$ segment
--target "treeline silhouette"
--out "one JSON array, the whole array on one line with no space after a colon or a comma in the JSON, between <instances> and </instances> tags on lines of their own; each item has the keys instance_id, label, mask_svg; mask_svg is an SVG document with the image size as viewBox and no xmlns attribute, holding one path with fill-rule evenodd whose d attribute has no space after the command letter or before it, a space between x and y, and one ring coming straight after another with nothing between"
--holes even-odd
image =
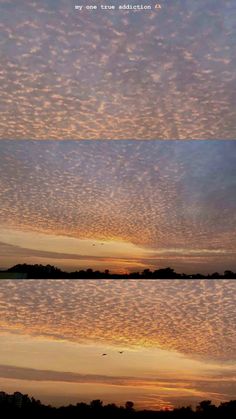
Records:
<instances>
[{"instance_id":1,"label":"treeline silhouette","mask_svg":"<svg viewBox=\"0 0 236 419\"><path fill-rule=\"evenodd\" d=\"M122 274L112 273L107 269L103 272L89 268L89 269L70 272L66 272L56 267L49 265L44 266L40 264L31 265L27 264L19 264L10 268L5 272L9 273L16 273L20 275L24 278L37 279L102 279L106 278L111 279L236 279L236 273L229 270L226 270L223 275L216 272L206 275L198 273L194 274L176 273L173 269L169 267L152 271L150 269L146 269L141 272L134 272L126 274ZM1 277L4 277L4 272L1 272Z\"/></svg>"},{"instance_id":2,"label":"treeline silhouette","mask_svg":"<svg viewBox=\"0 0 236 419\"><path fill-rule=\"evenodd\" d=\"M170 410L168 408L160 410L135 410L133 401L127 401L125 406L118 406L112 403L105 406L101 400L94 400L89 404L81 402L74 405L70 405L56 408L49 405L43 405L40 401L17 392L10 396L4 392L0 392L0 413L1 417L16 417L53 419L98 419L159 419L195 419L214 419L232 419L236 417L236 400L222 403L217 407L209 400L202 401L197 405L194 411L191 406L185 407L180 407Z\"/></svg>"}]
</instances>

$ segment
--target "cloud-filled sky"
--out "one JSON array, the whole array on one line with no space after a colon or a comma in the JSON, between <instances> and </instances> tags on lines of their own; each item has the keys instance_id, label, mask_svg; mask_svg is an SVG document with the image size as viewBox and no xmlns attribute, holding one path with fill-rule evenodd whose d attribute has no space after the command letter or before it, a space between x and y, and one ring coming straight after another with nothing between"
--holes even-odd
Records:
<instances>
[{"instance_id":1,"label":"cloud-filled sky","mask_svg":"<svg viewBox=\"0 0 236 419\"><path fill-rule=\"evenodd\" d=\"M100 398L106 402L123 403L127 400L133 400L138 407L156 408L183 404L194 404L204 399L212 399L215 403L235 398L236 351L235 308L235 281L105 281L57 281L4 281L0 287L0 322L1 326L0 341L0 387L9 391L21 390L38 397L48 403L59 404ZM106 357L101 356L105 351ZM118 354L121 349L124 353Z\"/></svg>"},{"instance_id":2,"label":"cloud-filled sky","mask_svg":"<svg viewBox=\"0 0 236 419\"><path fill-rule=\"evenodd\" d=\"M84 267L108 268L117 271L141 270L146 267L154 268L172 266L178 271L193 272L210 272L236 269L235 261L236 171L236 143L232 141L193 141L187 142L169 141L161 142L151 141L75 142L1 141L0 146L0 183L1 187L0 232L1 251L0 266L4 268L17 263L49 263L69 269Z\"/></svg>"},{"instance_id":3,"label":"cloud-filled sky","mask_svg":"<svg viewBox=\"0 0 236 419\"><path fill-rule=\"evenodd\" d=\"M236 13L234 0L160 0L161 9L149 11L75 11L75 0L22 0L16 4L14 0L0 0L1 60L0 76L1 88L0 92L1 104L0 139L103 139L235 139L235 99L236 31L235 27ZM144 0L143 4L156 4ZM113 4L123 3L116 0ZM88 3L83 0L78 4ZM97 6L102 2L96 1Z\"/></svg>"}]
</instances>

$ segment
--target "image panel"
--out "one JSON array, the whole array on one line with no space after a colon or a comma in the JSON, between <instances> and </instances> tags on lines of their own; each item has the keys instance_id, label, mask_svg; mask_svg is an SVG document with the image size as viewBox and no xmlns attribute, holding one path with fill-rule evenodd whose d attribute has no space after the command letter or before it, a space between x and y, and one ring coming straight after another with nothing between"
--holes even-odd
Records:
<instances>
[{"instance_id":1,"label":"image panel","mask_svg":"<svg viewBox=\"0 0 236 419\"><path fill-rule=\"evenodd\" d=\"M1 107L0 140L185 140L236 139L235 113L236 51L236 11L235 0L158 0L129 1L113 0L98 1L80 0L43 0L39 2L30 0L0 0L1 37L0 46L1 50L0 87Z\"/></svg>"},{"instance_id":2,"label":"image panel","mask_svg":"<svg viewBox=\"0 0 236 419\"><path fill-rule=\"evenodd\" d=\"M110 275L121 277L135 277L172 278L190 276L235 277L236 265L236 145L234 141L102 141L43 141L16 141L0 141L0 192L0 263L1 277L51 278L70 278L69 273L77 271L72 278L106 278ZM35 264L43 267L32 268Z\"/></svg>"},{"instance_id":3,"label":"image panel","mask_svg":"<svg viewBox=\"0 0 236 419\"><path fill-rule=\"evenodd\" d=\"M0 410L2 398L17 391L13 399L23 408L26 401L31 408L31 413L44 412L49 418L92 417L141 418L174 418L178 417L193 418L234 418L235 401L236 387L236 326L235 322L236 282L215 280L129 281L89 281L32 281L0 282L0 386L6 391L0 393ZM73 405L56 413L52 408L44 409L35 400L54 407ZM21 399L19 393L34 396L34 403ZM163 412L150 414L138 412L145 409ZM183 406L187 409L175 413L170 411ZM126 405L125 409L117 408ZM197 408L197 413L191 412Z\"/></svg>"}]
</instances>

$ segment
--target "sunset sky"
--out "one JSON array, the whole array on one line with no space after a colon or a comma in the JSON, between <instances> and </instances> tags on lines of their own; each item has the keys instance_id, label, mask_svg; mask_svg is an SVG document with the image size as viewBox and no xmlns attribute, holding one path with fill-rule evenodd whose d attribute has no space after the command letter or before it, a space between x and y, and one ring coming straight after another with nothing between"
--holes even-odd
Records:
<instances>
[{"instance_id":1,"label":"sunset sky","mask_svg":"<svg viewBox=\"0 0 236 419\"><path fill-rule=\"evenodd\" d=\"M33 395L46 403L57 405L101 398L105 403L112 402L123 404L128 400L133 400L136 407L155 408L194 404L206 398L218 403L235 398L236 390L236 374L235 305L236 285L235 281L124 281L36 281L5 281L0 284L0 388L10 393L17 390ZM100 355L107 352L107 356Z\"/></svg>"},{"instance_id":2,"label":"sunset sky","mask_svg":"<svg viewBox=\"0 0 236 419\"><path fill-rule=\"evenodd\" d=\"M186 274L236 271L236 24L236 0L145 0L141 1L99 0L0 0L0 272L18 264L50 264L69 272L88 268L120 274L171 267L177 272ZM185 405L196 406L201 400L211 400L216 404L236 398L236 281L132 280L29 280L0 280L0 391L26 393L48 404L59 405L99 399L120 405L131 399L137 408L159 409ZM152 11L77 11L74 6L88 4L152 4ZM154 9L157 2L162 8Z\"/></svg>"},{"instance_id":3,"label":"sunset sky","mask_svg":"<svg viewBox=\"0 0 236 419\"><path fill-rule=\"evenodd\" d=\"M56 139L142 139L236 139L235 113L236 19L235 0L159 0L162 8L139 12L127 11L75 11L75 4L141 4L133 0L126 2L116 0L110 1L42 0L38 1L28 0L0 0L0 42L1 52L0 83L1 110L0 139L37 139L41 140ZM156 1L143 0L142 4L156 5Z\"/></svg>"},{"instance_id":4,"label":"sunset sky","mask_svg":"<svg viewBox=\"0 0 236 419\"><path fill-rule=\"evenodd\" d=\"M187 142L169 141L162 142L118 141L75 142L1 141L0 146L0 180L1 184L0 233L0 267L6 268L18 263L49 263L69 271L81 268L108 269L118 272L125 272L147 268L155 269L170 266L179 272L222 272L227 269L236 270L235 242L236 193L236 143L232 141L191 141Z\"/></svg>"}]
</instances>

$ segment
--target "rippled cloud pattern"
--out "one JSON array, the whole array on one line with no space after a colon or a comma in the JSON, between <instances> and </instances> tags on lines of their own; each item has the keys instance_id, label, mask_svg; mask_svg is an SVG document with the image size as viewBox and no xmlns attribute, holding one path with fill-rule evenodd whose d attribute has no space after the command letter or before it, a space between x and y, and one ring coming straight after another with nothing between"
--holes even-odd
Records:
<instances>
[{"instance_id":1,"label":"rippled cloud pattern","mask_svg":"<svg viewBox=\"0 0 236 419\"><path fill-rule=\"evenodd\" d=\"M143 281L114 281L110 280L94 281L89 280L79 281L57 281L53 280L41 281L5 281L0 287L0 308L1 330L46 337L54 339L73 341L79 343L109 343L115 345L123 345L131 348L140 347L159 348L177 351L196 359L215 360L226 362L236 362L235 295L236 282L232 281L184 281L180 280L162 281L147 280Z\"/></svg>"},{"instance_id":2,"label":"rippled cloud pattern","mask_svg":"<svg viewBox=\"0 0 236 419\"><path fill-rule=\"evenodd\" d=\"M176 141L158 142L152 141L86 142L11 142L5 141L0 143L0 171L1 193L0 223L2 228L20 231L71 238L103 241L118 242L135 246L128 252L125 246L123 256L136 258L133 264L140 263L155 267L159 262L177 267L181 269L189 263L194 269L213 270L235 269L236 183L236 147L234 142L197 142L193 141L182 143ZM7 241L11 235L1 233L1 248L5 256L17 250L9 246L17 243ZM103 257L118 256L107 243L103 248ZM64 249L60 249L61 257L66 258L70 244L65 243ZM22 235L18 251L24 254L24 239ZM76 258L79 254L74 247L70 258ZM59 259L60 254L50 252L49 257ZM96 254L87 252L88 258ZM41 251L41 256L46 257L45 251ZM98 249L90 245L90 250Z\"/></svg>"},{"instance_id":3,"label":"rippled cloud pattern","mask_svg":"<svg viewBox=\"0 0 236 419\"><path fill-rule=\"evenodd\" d=\"M18 4L11 0L0 0L1 55L0 80L1 112L0 139L37 139L41 140L56 139L125 139L201 139L236 139L235 116L235 47L236 35L235 24L236 16L234 0L197 0L161 0L162 9L143 12L113 11L79 12L75 10L75 2L71 0L43 0L39 1L23 0ZM83 0L78 4L88 3Z\"/></svg>"}]
</instances>

